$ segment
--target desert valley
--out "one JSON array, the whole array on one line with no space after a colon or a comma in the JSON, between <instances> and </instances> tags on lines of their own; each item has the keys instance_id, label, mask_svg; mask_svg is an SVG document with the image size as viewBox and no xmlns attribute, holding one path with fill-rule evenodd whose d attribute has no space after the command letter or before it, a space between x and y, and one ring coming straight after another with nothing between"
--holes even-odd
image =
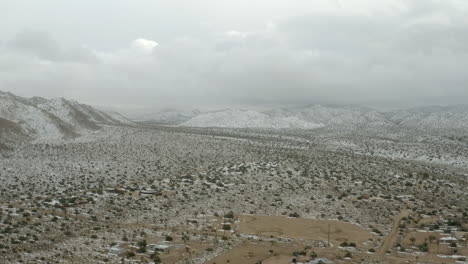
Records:
<instances>
[{"instance_id":1,"label":"desert valley","mask_svg":"<svg viewBox=\"0 0 468 264\"><path fill-rule=\"evenodd\" d=\"M106 112L72 100L19 97L11 93L0 92L0 263L191 263L195 264L248 263L468 263L468 106L428 107L383 112L359 106L314 105L292 108L280 108L264 111L233 109L213 111L166 111L145 120L130 120L119 114Z\"/></svg>"}]
</instances>

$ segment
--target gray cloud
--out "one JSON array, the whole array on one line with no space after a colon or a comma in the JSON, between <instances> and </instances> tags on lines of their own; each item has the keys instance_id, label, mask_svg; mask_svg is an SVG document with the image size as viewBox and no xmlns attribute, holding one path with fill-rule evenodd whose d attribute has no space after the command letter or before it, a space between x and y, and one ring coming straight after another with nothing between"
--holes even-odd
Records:
<instances>
[{"instance_id":1,"label":"gray cloud","mask_svg":"<svg viewBox=\"0 0 468 264\"><path fill-rule=\"evenodd\" d=\"M135 7L136 11L130 10L127 18L104 19L96 28L103 36L97 37L82 30L73 35L49 24L50 28L43 31L24 30L20 28L0 46L0 88L24 95L67 96L92 103L132 107L199 106L239 104L299 104L315 102L412 104L421 103L441 104L466 102L468 98L468 44L468 5L462 1L452 0L446 1L386 0L376 6L375 1L356 0L350 1L298 1L298 6L290 9L278 3L271 3L271 9L258 11L242 8L248 6L248 2L239 1L240 8L232 11L236 16L210 1L200 1L200 7L178 13L177 8L191 7L189 2L156 6L165 10L153 20L143 8L157 7L153 4L138 5L133 2L119 2L124 8ZM163 28L157 22L173 22L177 17L178 25L167 24ZM112 15L123 15L120 9L107 11ZM77 26L72 18L68 25L72 29ZM79 5L92 7L92 1ZM89 20L100 21L97 15ZM212 9L202 9L212 3ZM154 31L149 29L154 22ZM10 28L0 29L9 32Z\"/></svg>"},{"instance_id":2,"label":"gray cloud","mask_svg":"<svg viewBox=\"0 0 468 264\"><path fill-rule=\"evenodd\" d=\"M7 46L18 51L28 53L37 56L42 59L53 60L58 60L61 56L61 50L57 42L47 35L43 33L26 30L26 31L21 32L10 41L8 42Z\"/></svg>"},{"instance_id":3,"label":"gray cloud","mask_svg":"<svg viewBox=\"0 0 468 264\"><path fill-rule=\"evenodd\" d=\"M43 60L54 61L87 62L98 62L93 52L83 47L74 47L68 50L63 50L55 39L54 39L46 33L37 31L28 30L24 30L19 33L11 40L7 42L6 47L14 51L31 55Z\"/></svg>"}]
</instances>

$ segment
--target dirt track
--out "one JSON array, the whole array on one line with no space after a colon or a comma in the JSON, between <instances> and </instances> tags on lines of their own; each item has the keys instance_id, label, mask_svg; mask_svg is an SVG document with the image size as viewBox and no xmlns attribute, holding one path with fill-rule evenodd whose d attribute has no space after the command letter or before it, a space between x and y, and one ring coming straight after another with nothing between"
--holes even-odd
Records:
<instances>
[{"instance_id":1,"label":"dirt track","mask_svg":"<svg viewBox=\"0 0 468 264\"><path fill-rule=\"evenodd\" d=\"M394 217L393 221L394 221L392 228L390 232L387 236L379 249L377 253L380 256L384 256L388 249L392 247L396 240L398 236L398 232L400 223L402 219L402 218L407 217L410 213L411 212L407 210L403 210L399 215Z\"/></svg>"}]
</instances>

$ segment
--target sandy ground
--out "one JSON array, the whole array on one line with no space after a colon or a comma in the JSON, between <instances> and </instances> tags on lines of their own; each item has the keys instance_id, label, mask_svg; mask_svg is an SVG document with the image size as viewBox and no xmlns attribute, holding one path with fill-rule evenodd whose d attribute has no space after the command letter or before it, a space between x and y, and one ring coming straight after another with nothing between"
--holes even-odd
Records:
<instances>
[{"instance_id":1,"label":"sandy ground","mask_svg":"<svg viewBox=\"0 0 468 264\"><path fill-rule=\"evenodd\" d=\"M267 237L280 237L293 239L290 243L281 244L273 242L252 240L246 241L241 245L213 259L205 264L217 264L224 263L237 264L256 263L261 260L263 264L291 264L293 251L303 251L307 240L328 240L328 230L330 230L330 241L333 247L327 248L314 248L307 250L307 256L297 261L307 261L312 251L316 252L319 257L325 257L337 263L362 263L364 259L383 259L388 263L394 264L407 263L455 263L455 259L439 258L432 254L427 254L418 256L407 254L397 254L391 255L385 254L386 250L392 247L396 242L398 235L398 226L401 219L409 213L405 211L394 218L394 225L388 236L382 238L357 225L331 220L321 220L294 218L279 216L260 216L246 215L240 216L239 233ZM361 248L366 250L361 252L351 251L353 258L346 260L336 260L342 258L347 250L336 246L343 241L354 242ZM375 240L380 238L383 240L382 247L374 254L367 253L367 249L371 247L368 239ZM423 241L430 233L416 234L416 242Z\"/></svg>"},{"instance_id":2,"label":"sandy ground","mask_svg":"<svg viewBox=\"0 0 468 264\"><path fill-rule=\"evenodd\" d=\"M290 263L292 259L291 253L295 251L303 250L304 248L298 245L275 245L270 242L245 242L245 243L206 263L209 264L218 264L222 263L239 264L256 263L261 260L263 264L284 263Z\"/></svg>"},{"instance_id":3,"label":"sandy ground","mask_svg":"<svg viewBox=\"0 0 468 264\"><path fill-rule=\"evenodd\" d=\"M299 239L321 240L328 241L328 232L330 239L330 243L335 246L345 241L350 242L354 242L361 246L365 246L362 244L370 239L376 239L380 238L369 231L357 225L331 220L321 220L297 218L292 218L280 216L259 216L245 215L240 217L241 221L240 226L240 233L262 236L285 237Z\"/></svg>"}]
</instances>

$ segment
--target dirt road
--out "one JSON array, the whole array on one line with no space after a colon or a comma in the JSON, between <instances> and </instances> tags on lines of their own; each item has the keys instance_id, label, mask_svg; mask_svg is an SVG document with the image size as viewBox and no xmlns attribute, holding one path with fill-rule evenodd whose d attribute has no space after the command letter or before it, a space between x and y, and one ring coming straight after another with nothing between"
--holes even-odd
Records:
<instances>
[{"instance_id":1,"label":"dirt road","mask_svg":"<svg viewBox=\"0 0 468 264\"><path fill-rule=\"evenodd\" d=\"M389 249L393 246L398 236L398 232L400 223L402 219L402 218L407 217L410 213L412 211L406 210L402 210L399 215L394 217L394 222L392 228L390 232L385 239L377 253L380 256L384 256L388 249Z\"/></svg>"}]
</instances>

